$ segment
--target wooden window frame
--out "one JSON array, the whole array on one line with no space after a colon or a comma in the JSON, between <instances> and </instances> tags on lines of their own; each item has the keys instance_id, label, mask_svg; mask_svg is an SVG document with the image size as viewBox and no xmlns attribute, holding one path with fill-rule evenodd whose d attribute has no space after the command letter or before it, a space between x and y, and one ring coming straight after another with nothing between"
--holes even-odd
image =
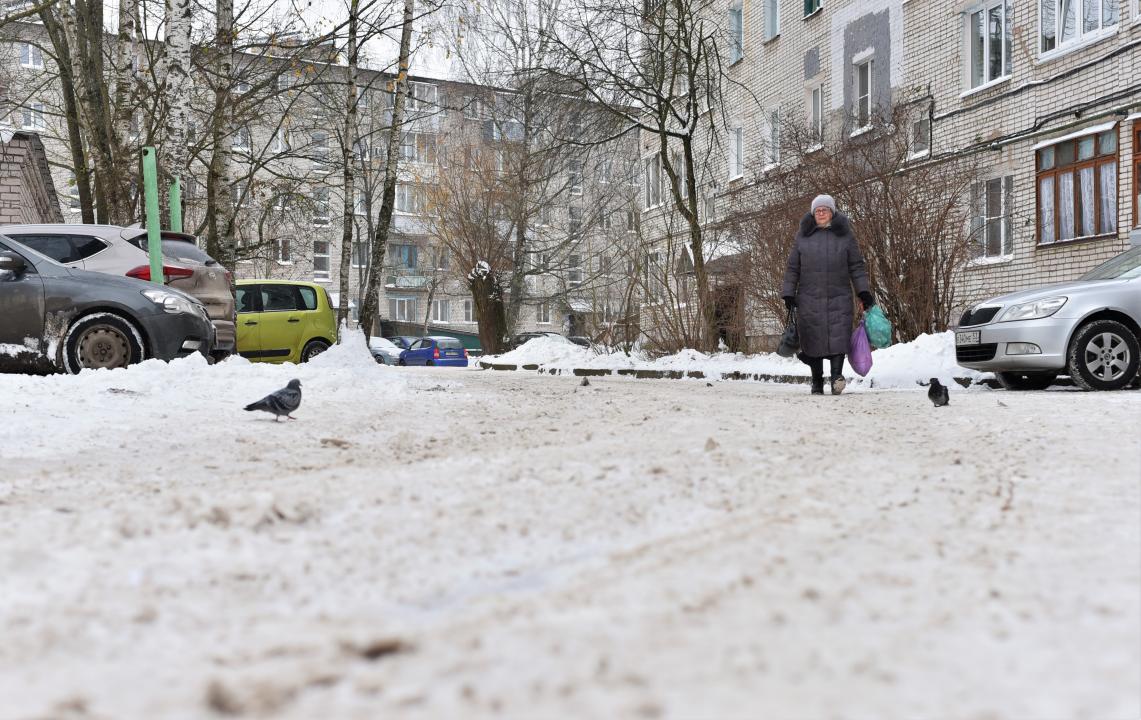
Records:
<instances>
[{"instance_id":1,"label":"wooden window frame","mask_svg":"<svg viewBox=\"0 0 1141 720\"><path fill-rule=\"evenodd\" d=\"M1041 170L1041 152L1045 147L1035 150L1035 211L1036 245L1043 247L1112 237L1117 231L1102 231L1100 207L1102 195L1098 167L1114 162L1117 166L1115 174L1115 200L1119 200L1121 167L1120 158L1120 141L1119 136L1112 154L1101 155L1099 139L1104 132L1118 133L1118 127L1106 131L1079 136L1047 147L1054 148L1055 161L1049 170ZM1074 178L1074 232L1078 234L1081 217L1078 212L1080 205L1080 172L1087 168L1093 168L1094 198L1092 208L1094 223L1094 234L1087 236L1079 235L1064 239L1060 237L1061 208L1060 203L1061 188L1060 175L1071 174ZM1053 242L1043 243L1042 238L1041 215L1041 181L1048 177L1053 178L1054 205L1053 210ZM1079 142L1091 136L1094 140L1094 156L1086 160L1076 160L1059 168L1057 149L1068 143L1074 144L1074 156L1077 157ZM1115 206L1115 213L1121 209Z\"/></svg>"}]
</instances>

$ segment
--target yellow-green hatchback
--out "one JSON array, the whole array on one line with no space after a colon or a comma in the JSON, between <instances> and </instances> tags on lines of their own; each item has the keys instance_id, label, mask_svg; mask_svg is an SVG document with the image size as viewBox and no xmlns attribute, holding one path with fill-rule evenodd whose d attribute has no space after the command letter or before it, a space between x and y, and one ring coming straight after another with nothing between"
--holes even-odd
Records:
<instances>
[{"instance_id":1,"label":"yellow-green hatchback","mask_svg":"<svg viewBox=\"0 0 1141 720\"><path fill-rule=\"evenodd\" d=\"M280 280L237 280L236 287L237 332L237 350L240 355L252 361L273 362L306 362L327 349L336 342L337 329L334 309L329 294L323 286L311 282Z\"/></svg>"}]
</instances>

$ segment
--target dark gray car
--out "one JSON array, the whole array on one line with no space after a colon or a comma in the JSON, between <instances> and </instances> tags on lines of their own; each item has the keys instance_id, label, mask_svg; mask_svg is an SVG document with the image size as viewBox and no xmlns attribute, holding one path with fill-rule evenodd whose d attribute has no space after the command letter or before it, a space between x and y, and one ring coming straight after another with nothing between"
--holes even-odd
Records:
<instances>
[{"instance_id":1,"label":"dark gray car","mask_svg":"<svg viewBox=\"0 0 1141 720\"><path fill-rule=\"evenodd\" d=\"M213 348L215 332L204 306L188 294L136 279L68 268L7 237L0 236L0 371L65 372L76 373L85 368L117 368L151 358L168 360L198 352L208 356Z\"/></svg>"}]
</instances>

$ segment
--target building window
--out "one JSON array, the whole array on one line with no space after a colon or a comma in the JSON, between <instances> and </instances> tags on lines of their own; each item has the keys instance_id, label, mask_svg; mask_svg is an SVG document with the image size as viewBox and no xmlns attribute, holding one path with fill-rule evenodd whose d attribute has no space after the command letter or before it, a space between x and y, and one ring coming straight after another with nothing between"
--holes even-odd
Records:
<instances>
[{"instance_id":1,"label":"building window","mask_svg":"<svg viewBox=\"0 0 1141 720\"><path fill-rule=\"evenodd\" d=\"M416 298L388 298L389 306L389 318L393 320L406 321L416 320Z\"/></svg>"},{"instance_id":2,"label":"building window","mask_svg":"<svg viewBox=\"0 0 1141 720\"><path fill-rule=\"evenodd\" d=\"M930 117L925 114L914 121L911 126L910 151L910 157L919 157L929 155L931 147L931 128Z\"/></svg>"},{"instance_id":3,"label":"building window","mask_svg":"<svg viewBox=\"0 0 1141 720\"><path fill-rule=\"evenodd\" d=\"M537 322L541 324L549 324L551 321L550 303L540 303L537 308Z\"/></svg>"},{"instance_id":4,"label":"building window","mask_svg":"<svg viewBox=\"0 0 1141 720\"><path fill-rule=\"evenodd\" d=\"M405 161L424 164L435 164L437 156L437 144L435 135L426 133L405 133L402 137L399 150L400 154L400 159Z\"/></svg>"},{"instance_id":5,"label":"building window","mask_svg":"<svg viewBox=\"0 0 1141 720\"><path fill-rule=\"evenodd\" d=\"M780 117L779 110L774 109L766 115L766 138L765 157L764 159L766 167L771 167L779 164L780 160Z\"/></svg>"},{"instance_id":6,"label":"building window","mask_svg":"<svg viewBox=\"0 0 1141 720\"><path fill-rule=\"evenodd\" d=\"M426 211L426 194L422 185L411 183L398 183L396 187L395 200L395 208L396 212L423 215Z\"/></svg>"},{"instance_id":7,"label":"building window","mask_svg":"<svg viewBox=\"0 0 1141 720\"><path fill-rule=\"evenodd\" d=\"M644 175L644 205L647 210L661 204L661 159L658 153L644 159L645 172Z\"/></svg>"},{"instance_id":8,"label":"building window","mask_svg":"<svg viewBox=\"0 0 1141 720\"><path fill-rule=\"evenodd\" d=\"M450 252L445 248L436 248L434 254L434 268L438 270L446 270L450 269Z\"/></svg>"},{"instance_id":9,"label":"building window","mask_svg":"<svg viewBox=\"0 0 1141 720\"><path fill-rule=\"evenodd\" d=\"M312 222L316 225L328 225L330 221L330 192L328 188L319 188L313 191L313 213Z\"/></svg>"},{"instance_id":10,"label":"building window","mask_svg":"<svg viewBox=\"0 0 1141 720\"><path fill-rule=\"evenodd\" d=\"M449 322L450 318L449 301L445 299L432 300L431 309L431 321L438 322L444 323Z\"/></svg>"},{"instance_id":11,"label":"building window","mask_svg":"<svg viewBox=\"0 0 1141 720\"><path fill-rule=\"evenodd\" d=\"M1133 130L1134 134L1133 139L1133 149L1134 167L1133 171L1134 193L1134 227L1141 227L1141 121L1134 123ZM1141 0L1139 0L1138 17L1141 18Z\"/></svg>"},{"instance_id":12,"label":"building window","mask_svg":"<svg viewBox=\"0 0 1141 720\"><path fill-rule=\"evenodd\" d=\"M276 242L276 248L277 262L285 264L292 262L291 253L291 241L289 237L279 237Z\"/></svg>"},{"instance_id":13,"label":"building window","mask_svg":"<svg viewBox=\"0 0 1141 720\"><path fill-rule=\"evenodd\" d=\"M249 152L251 148L250 130L245 127L238 127L235 131L232 141L232 149L236 152Z\"/></svg>"},{"instance_id":14,"label":"building window","mask_svg":"<svg viewBox=\"0 0 1141 720\"><path fill-rule=\"evenodd\" d=\"M1038 243L1044 244L1117 232L1117 133L1114 127L1101 132L1077 137L1037 149Z\"/></svg>"},{"instance_id":15,"label":"building window","mask_svg":"<svg viewBox=\"0 0 1141 720\"><path fill-rule=\"evenodd\" d=\"M729 47L729 63L733 64L743 59L744 34L742 5L737 4L728 8L728 19L727 17L729 37L728 43Z\"/></svg>"},{"instance_id":16,"label":"building window","mask_svg":"<svg viewBox=\"0 0 1141 720\"><path fill-rule=\"evenodd\" d=\"M815 140L819 143L823 142L824 119L823 90L823 84L818 84L811 89L809 118L810 116L810 129L814 135Z\"/></svg>"},{"instance_id":17,"label":"building window","mask_svg":"<svg viewBox=\"0 0 1141 720\"><path fill-rule=\"evenodd\" d=\"M390 254L392 258L392 264L394 267L412 270L416 269L418 265L418 246L414 244L390 244Z\"/></svg>"},{"instance_id":18,"label":"building window","mask_svg":"<svg viewBox=\"0 0 1141 720\"><path fill-rule=\"evenodd\" d=\"M568 284L575 287L580 286L583 280L582 255L573 253L568 255L568 275L567 273Z\"/></svg>"},{"instance_id":19,"label":"building window","mask_svg":"<svg viewBox=\"0 0 1141 720\"><path fill-rule=\"evenodd\" d=\"M804 16L806 17L818 11L821 7L821 0L804 0Z\"/></svg>"},{"instance_id":20,"label":"building window","mask_svg":"<svg viewBox=\"0 0 1141 720\"><path fill-rule=\"evenodd\" d=\"M867 128L871 123L872 92L871 88L873 59L868 59L855 66L855 87L856 93L855 110L856 128Z\"/></svg>"},{"instance_id":21,"label":"building window","mask_svg":"<svg viewBox=\"0 0 1141 720\"><path fill-rule=\"evenodd\" d=\"M316 240L313 243L313 274L315 280L328 280L330 263L329 252L329 245L328 241Z\"/></svg>"},{"instance_id":22,"label":"building window","mask_svg":"<svg viewBox=\"0 0 1141 720\"><path fill-rule=\"evenodd\" d=\"M479 119L481 116L481 101L478 97L464 96L463 116L467 119Z\"/></svg>"},{"instance_id":23,"label":"building window","mask_svg":"<svg viewBox=\"0 0 1141 720\"><path fill-rule=\"evenodd\" d=\"M31 102L21 109L21 128L27 130L41 131L45 129L46 125L44 113L44 104L41 102Z\"/></svg>"},{"instance_id":24,"label":"building window","mask_svg":"<svg viewBox=\"0 0 1141 720\"><path fill-rule=\"evenodd\" d=\"M79 191L77 178L74 172L70 172L67 182L68 210L73 211L79 211L81 207Z\"/></svg>"},{"instance_id":25,"label":"building window","mask_svg":"<svg viewBox=\"0 0 1141 720\"><path fill-rule=\"evenodd\" d=\"M677 178L677 182L679 194L682 200L688 199L688 189L687 174L685 170L685 165L684 154L682 150L674 150L671 156L671 162L673 170Z\"/></svg>"},{"instance_id":26,"label":"building window","mask_svg":"<svg viewBox=\"0 0 1141 720\"><path fill-rule=\"evenodd\" d=\"M613 170L613 160L608 158L601 161L598 166L599 182L601 184L607 184L612 182Z\"/></svg>"},{"instance_id":27,"label":"building window","mask_svg":"<svg viewBox=\"0 0 1141 720\"><path fill-rule=\"evenodd\" d=\"M538 226L550 226L552 223L552 207L549 205L545 205L539 208L539 215Z\"/></svg>"},{"instance_id":28,"label":"building window","mask_svg":"<svg viewBox=\"0 0 1141 720\"><path fill-rule=\"evenodd\" d=\"M329 161L329 156L328 133L321 131L312 133L312 143L313 147L312 158L312 162L314 166L325 166Z\"/></svg>"},{"instance_id":29,"label":"building window","mask_svg":"<svg viewBox=\"0 0 1141 720\"><path fill-rule=\"evenodd\" d=\"M21 43L20 48L20 65L25 68L32 69L43 69L44 65L43 52L41 48L35 45L28 43Z\"/></svg>"},{"instance_id":30,"label":"building window","mask_svg":"<svg viewBox=\"0 0 1141 720\"><path fill-rule=\"evenodd\" d=\"M764 7L764 39L767 41L772 40L780 34L779 5L779 0L765 0Z\"/></svg>"},{"instance_id":31,"label":"building window","mask_svg":"<svg viewBox=\"0 0 1141 720\"><path fill-rule=\"evenodd\" d=\"M571 239L576 239L582 230L582 208L572 206L568 208L568 234Z\"/></svg>"},{"instance_id":32,"label":"building window","mask_svg":"<svg viewBox=\"0 0 1141 720\"><path fill-rule=\"evenodd\" d=\"M1013 181L1012 175L972 184L972 240L976 243L979 258L997 258L1012 255L1012 245L1011 209Z\"/></svg>"},{"instance_id":33,"label":"building window","mask_svg":"<svg viewBox=\"0 0 1141 720\"><path fill-rule=\"evenodd\" d=\"M633 210L626 210L626 233L636 233L638 229L638 218L637 213Z\"/></svg>"},{"instance_id":34,"label":"building window","mask_svg":"<svg viewBox=\"0 0 1141 720\"><path fill-rule=\"evenodd\" d=\"M573 160L569 162L568 169L569 183L568 181L570 195L581 195L583 190L583 169L582 162L577 160Z\"/></svg>"},{"instance_id":35,"label":"building window","mask_svg":"<svg viewBox=\"0 0 1141 720\"><path fill-rule=\"evenodd\" d=\"M351 264L355 267L365 267L369 264L370 256L368 238L362 239L359 231L353 239L351 250Z\"/></svg>"},{"instance_id":36,"label":"building window","mask_svg":"<svg viewBox=\"0 0 1141 720\"><path fill-rule=\"evenodd\" d=\"M730 180L741 177L744 171L743 163L744 159L744 139L742 127L737 127L729 130L728 147L728 156L729 178Z\"/></svg>"},{"instance_id":37,"label":"building window","mask_svg":"<svg viewBox=\"0 0 1141 720\"><path fill-rule=\"evenodd\" d=\"M1011 74L1012 55L1011 48L1012 41L1011 4L1010 0L992 0L970 12L967 18L969 39L969 69L970 87L974 88L1007 77Z\"/></svg>"},{"instance_id":38,"label":"building window","mask_svg":"<svg viewBox=\"0 0 1141 720\"><path fill-rule=\"evenodd\" d=\"M436 85L414 82L411 85L411 90L408 101L408 109L411 111L422 111L434 109L437 103L437 93L438 89Z\"/></svg>"},{"instance_id":39,"label":"building window","mask_svg":"<svg viewBox=\"0 0 1141 720\"><path fill-rule=\"evenodd\" d=\"M1040 0L1039 30L1040 34L1040 52L1045 53L1079 43L1088 38L1096 36L1099 31L1116 26L1120 18L1119 0Z\"/></svg>"},{"instance_id":40,"label":"building window","mask_svg":"<svg viewBox=\"0 0 1141 720\"><path fill-rule=\"evenodd\" d=\"M710 194L705 197L703 203L703 222L708 223L716 220L716 204L714 195Z\"/></svg>"},{"instance_id":41,"label":"building window","mask_svg":"<svg viewBox=\"0 0 1141 720\"><path fill-rule=\"evenodd\" d=\"M470 299L465 299L463 303L464 321L466 323L471 323L475 322L474 313L474 302Z\"/></svg>"}]
</instances>

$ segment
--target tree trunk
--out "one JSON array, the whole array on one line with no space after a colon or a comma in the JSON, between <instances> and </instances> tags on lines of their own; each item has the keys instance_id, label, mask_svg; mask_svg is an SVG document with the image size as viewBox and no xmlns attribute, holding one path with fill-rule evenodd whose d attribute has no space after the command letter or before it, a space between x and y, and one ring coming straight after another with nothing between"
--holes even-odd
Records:
<instances>
[{"instance_id":1,"label":"tree trunk","mask_svg":"<svg viewBox=\"0 0 1141 720\"><path fill-rule=\"evenodd\" d=\"M504 338L507 333L506 316L502 290L495 274L491 272L481 273L474 271L468 277L469 288L474 302L479 331L481 349L484 354L500 354L504 348Z\"/></svg>"},{"instance_id":2,"label":"tree trunk","mask_svg":"<svg viewBox=\"0 0 1141 720\"><path fill-rule=\"evenodd\" d=\"M382 272L389 230L393 215L399 143L402 135L408 83L408 75L412 28L414 13L414 0L404 0L398 74L394 84L394 103L389 133L381 207L378 216L365 292L365 299L361 314L361 325L367 340L371 335L374 322L378 314L379 296L379 282Z\"/></svg>"},{"instance_id":3,"label":"tree trunk","mask_svg":"<svg viewBox=\"0 0 1141 720\"><path fill-rule=\"evenodd\" d=\"M57 16L50 7L41 10L40 18L51 42L56 55L67 128L69 149L71 153L80 206L82 222L86 224L95 224L95 209L91 183L91 173L83 140L82 126L73 72L73 62L67 38Z\"/></svg>"},{"instance_id":4,"label":"tree trunk","mask_svg":"<svg viewBox=\"0 0 1141 720\"><path fill-rule=\"evenodd\" d=\"M347 55L348 65L346 73L345 114L342 137L343 197L343 219L341 251L339 269L339 305L337 315L338 328L346 323L349 312L349 284L354 225L354 179L353 154L356 142L357 116L357 91L356 82L358 58L357 53L357 41L359 0L350 0L349 10ZM338 337L338 343L345 334L341 333Z\"/></svg>"},{"instance_id":5,"label":"tree trunk","mask_svg":"<svg viewBox=\"0 0 1141 720\"><path fill-rule=\"evenodd\" d=\"M187 147L190 105L190 94L185 89L190 87L191 47L190 37L191 27L191 0L166 0L166 36L164 86L162 95L169 106L166 122L165 139L162 148L162 173L182 181L189 179Z\"/></svg>"},{"instance_id":6,"label":"tree trunk","mask_svg":"<svg viewBox=\"0 0 1141 720\"><path fill-rule=\"evenodd\" d=\"M215 93L213 120L213 148L207 184L207 251L233 271L236 262L233 191L231 181L233 110L230 98L233 81L233 0L216 0L216 23L214 71Z\"/></svg>"}]
</instances>

